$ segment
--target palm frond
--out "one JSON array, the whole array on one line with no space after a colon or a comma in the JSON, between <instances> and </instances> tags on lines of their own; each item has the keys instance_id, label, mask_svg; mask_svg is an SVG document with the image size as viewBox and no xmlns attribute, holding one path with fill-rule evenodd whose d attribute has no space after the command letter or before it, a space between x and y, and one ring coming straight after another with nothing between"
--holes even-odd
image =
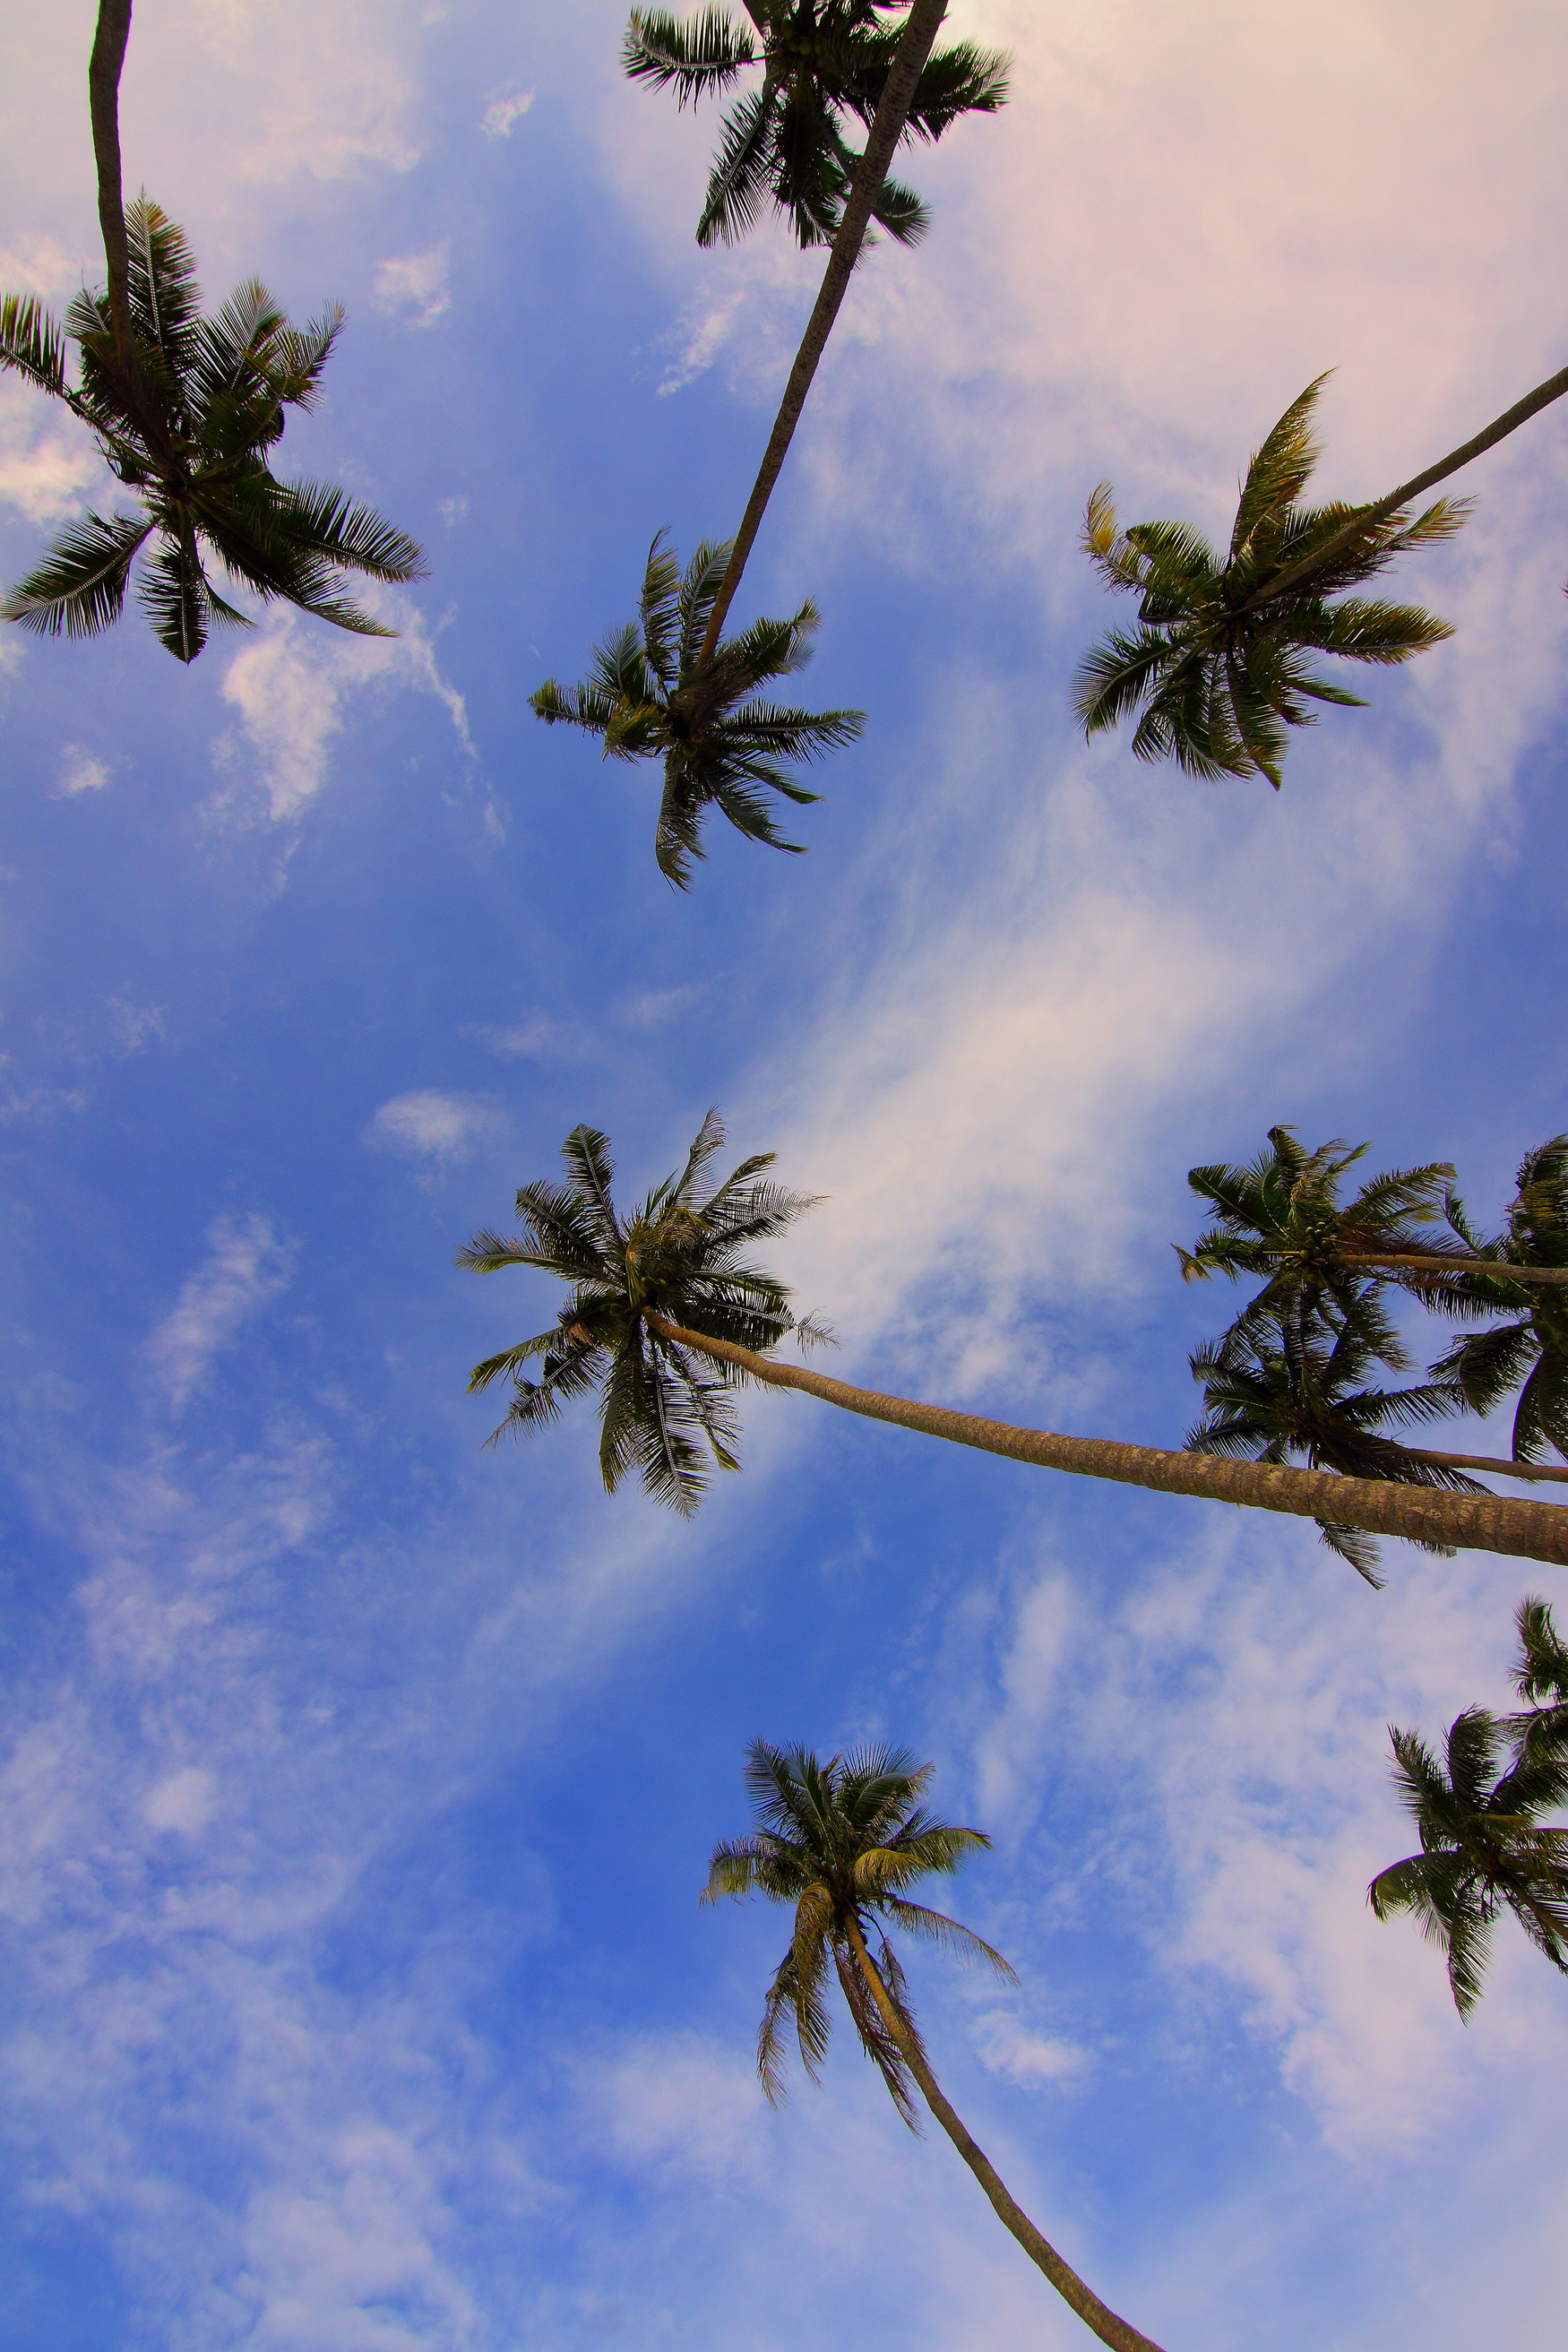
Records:
<instances>
[{"instance_id":1,"label":"palm frond","mask_svg":"<svg viewBox=\"0 0 1568 2352\"><path fill-rule=\"evenodd\" d=\"M37 296L5 295L0 301L0 367L17 373L37 388L58 398L68 398L68 388L65 372L65 335Z\"/></svg>"},{"instance_id":2,"label":"palm frond","mask_svg":"<svg viewBox=\"0 0 1568 2352\"><path fill-rule=\"evenodd\" d=\"M680 108L731 85L742 69L757 62L757 53L750 33L718 6L710 6L694 21L683 22L669 11L633 8L623 43L623 68L627 76L659 89L674 85Z\"/></svg>"},{"instance_id":3,"label":"palm frond","mask_svg":"<svg viewBox=\"0 0 1568 2352\"><path fill-rule=\"evenodd\" d=\"M95 635L113 625L121 614L132 561L156 527L155 518L116 514L107 519L91 512L61 533L40 563L10 591L0 604L0 616L40 635L81 637Z\"/></svg>"}]
</instances>

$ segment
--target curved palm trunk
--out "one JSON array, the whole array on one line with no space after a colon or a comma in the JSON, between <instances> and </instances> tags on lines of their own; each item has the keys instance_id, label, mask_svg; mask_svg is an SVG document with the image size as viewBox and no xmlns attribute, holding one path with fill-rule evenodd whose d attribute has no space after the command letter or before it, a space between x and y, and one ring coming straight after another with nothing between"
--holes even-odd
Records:
<instances>
[{"instance_id":1,"label":"curved palm trunk","mask_svg":"<svg viewBox=\"0 0 1568 2352\"><path fill-rule=\"evenodd\" d=\"M887 2030L899 2049L931 2110L978 2180L1000 2220L1072 2309L1112 2352L1160 2352L1160 2347L1106 2305L1052 2246L1018 2205L946 2098L871 1958L856 1921L849 1919L847 1931L856 1960Z\"/></svg>"},{"instance_id":2,"label":"curved palm trunk","mask_svg":"<svg viewBox=\"0 0 1568 2352\"><path fill-rule=\"evenodd\" d=\"M1564 368L1531 392L1479 434L1378 501L1358 510L1352 520L1314 552L1246 601L1239 609L1243 613L1255 610L1305 584L1311 577L1354 543L1358 537L1426 490L1458 471L1520 427L1533 415L1568 392L1568 370Z\"/></svg>"},{"instance_id":3,"label":"curved palm trunk","mask_svg":"<svg viewBox=\"0 0 1568 2352\"><path fill-rule=\"evenodd\" d=\"M909 108L945 12L946 0L914 0L848 196L815 307L808 320L702 642L697 666L699 672L710 662L820 360L829 338L868 226L872 205L880 190L906 122Z\"/></svg>"},{"instance_id":4,"label":"curved palm trunk","mask_svg":"<svg viewBox=\"0 0 1568 2352\"><path fill-rule=\"evenodd\" d=\"M677 1345L734 1366L765 1385L799 1390L858 1414L1039 1466L1141 1486L1342 1524L1409 1540L1475 1549L1568 1565L1568 1509L1513 1497L1469 1495L1098 1439L1088 1439L1025 1428L859 1388L795 1366L776 1362L742 1347L681 1328L648 1313L647 1326Z\"/></svg>"},{"instance_id":5,"label":"curved palm trunk","mask_svg":"<svg viewBox=\"0 0 1568 2352\"><path fill-rule=\"evenodd\" d=\"M1364 1265L1371 1268L1394 1267L1445 1272L1474 1272L1505 1282L1568 1285L1568 1267L1518 1265L1511 1262L1454 1255L1399 1255L1385 1256L1348 1251L1340 1255L1339 1262L1350 1265Z\"/></svg>"}]
</instances>

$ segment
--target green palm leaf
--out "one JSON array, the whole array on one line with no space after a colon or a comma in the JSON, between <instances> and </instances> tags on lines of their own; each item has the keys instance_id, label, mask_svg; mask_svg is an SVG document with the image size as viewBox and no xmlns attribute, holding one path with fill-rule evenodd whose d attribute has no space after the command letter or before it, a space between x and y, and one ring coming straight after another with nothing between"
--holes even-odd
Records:
<instances>
[{"instance_id":1,"label":"green palm leaf","mask_svg":"<svg viewBox=\"0 0 1568 2352\"><path fill-rule=\"evenodd\" d=\"M85 637L110 626L121 614L132 562L156 525L145 517L117 515L105 519L93 512L61 533L40 564L7 593L0 608L0 616L41 635Z\"/></svg>"}]
</instances>

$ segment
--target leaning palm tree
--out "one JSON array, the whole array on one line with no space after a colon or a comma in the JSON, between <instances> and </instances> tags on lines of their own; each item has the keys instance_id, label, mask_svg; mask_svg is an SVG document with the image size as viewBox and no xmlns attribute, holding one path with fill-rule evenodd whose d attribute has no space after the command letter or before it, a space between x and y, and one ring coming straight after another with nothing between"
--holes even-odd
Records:
<instances>
[{"instance_id":1,"label":"leaning palm tree","mask_svg":"<svg viewBox=\"0 0 1568 2352\"><path fill-rule=\"evenodd\" d=\"M557 1420L563 1402L597 1387L602 1408L601 1471L607 1491L635 1465L647 1492L689 1517L706 1487L705 1451L721 1468L734 1470L739 1440L731 1393L744 1378L727 1365L711 1370L683 1340L666 1338L661 1316L674 1310L706 1332L752 1348L771 1348L791 1328L811 1339L811 1325L797 1326L776 1278L742 1261L750 1244L782 1234L814 1202L762 1179L773 1155L754 1156L716 1184L709 1171L725 1139L718 1111L710 1111L694 1139L683 1171L655 1188L624 1220L614 1204L608 1139L595 1129L579 1126L562 1146L566 1182L525 1184L515 1196L521 1238L482 1231L458 1254L458 1264L480 1273L523 1265L552 1273L573 1286L572 1298L549 1329L477 1365L468 1384L476 1391L509 1377L515 1391L506 1419L491 1435L521 1434Z\"/></svg>"},{"instance_id":2,"label":"leaning palm tree","mask_svg":"<svg viewBox=\"0 0 1568 2352\"><path fill-rule=\"evenodd\" d=\"M656 87L674 87L680 107L732 89L743 72L760 65L763 80L726 116L697 232L699 244L734 243L749 232L770 204L784 215L802 248L833 241L862 153L845 136L847 122L870 129L905 26L888 21L908 0L751 0L749 28L715 5L686 22L665 9L633 9L623 50L626 74ZM930 55L915 84L900 135L934 142L965 113L994 113L1007 98L1007 57L963 40ZM872 205L872 216L901 243L911 244L927 229L929 214L913 192L884 178Z\"/></svg>"},{"instance_id":3,"label":"leaning palm tree","mask_svg":"<svg viewBox=\"0 0 1568 2352\"><path fill-rule=\"evenodd\" d=\"M1455 1311L1469 1319L1491 1318L1488 1328L1465 1335L1433 1369L1435 1378L1457 1380L1471 1410L1488 1412L1518 1389L1511 1446L1516 1462L1538 1464L1548 1447L1568 1461L1568 1139L1565 1133L1527 1153L1518 1171L1518 1192L1500 1234L1488 1238L1472 1230L1462 1202L1451 1195L1447 1205L1452 1227L1469 1253L1470 1272L1464 1275Z\"/></svg>"},{"instance_id":4,"label":"leaning palm tree","mask_svg":"<svg viewBox=\"0 0 1568 2352\"><path fill-rule=\"evenodd\" d=\"M531 707L545 722L572 724L601 739L605 759L664 761L664 786L656 831L656 856L662 873L680 889L689 887L692 859L705 857L700 831L707 812L714 807L746 836L799 855L802 848L779 834L766 795L772 792L800 804L820 798L790 777L782 762L809 760L858 738L866 714L847 709L816 714L753 698L768 681L802 670L811 658L820 614L808 600L789 620L760 620L700 662L700 647L731 550L728 543L701 542L683 574L659 533L649 550L637 619L600 643L589 677L570 690L549 679L531 696Z\"/></svg>"},{"instance_id":5,"label":"leaning palm tree","mask_svg":"<svg viewBox=\"0 0 1568 2352\"><path fill-rule=\"evenodd\" d=\"M554 1419L560 1400L598 1386L604 1437L600 1457L609 1485L632 1457L655 1466L650 1490L689 1512L700 1490L658 1469L667 1452L666 1421L672 1401L698 1425L707 1404L647 1375L650 1360L681 1368L694 1357L717 1369L700 1377L799 1390L860 1415L1031 1465L1164 1492L1231 1502L1431 1543L1450 1544L1568 1563L1568 1513L1550 1505L1233 1459L1035 1430L858 1387L774 1359L769 1352L791 1328L806 1340L825 1335L814 1318L795 1323L783 1284L752 1267L733 1276L722 1253L730 1232L722 1215L714 1238L721 1273L710 1275L701 1214L669 1197L689 1180L670 1178L624 1226L610 1199L606 1141L584 1128L567 1139L568 1190L526 1185L517 1195L522 1230L515 1240L486 1231L459 1254L459 1263L484 1274L520 1265L552 1273L574 1287L555 1328L478 1366L470 1384L480 1389L510 1372L518 1396L505 1426L522 1432ZM783 1228L807 1204L798 1194L773 1198L734 1212L746 1240ZM710 1113L695 1149L717 1149L721 1130ZM725 1420L714 1458L731 1467L732 1423ZM730 1182L742 1185L772 1155L746 1162ZM542 1356L546 1380L537 1390L525 1367Z\"/></svg>"},{"instance_id":6,"label":"leaning palm tree","mask_svg":"<svg viewBox=\"0 0 1568 2352\"><path fill-rule=\"evenodd\" d=\"M948 2101L931 2066L889 1930L898 1928L1012 1979L1012 1968L990 1945L948 1915L910 1900L909 1890L929 1876L952 1874L970 1853L991 1844L984 1832L935 1821L922 1804L934 1767L917 1764L908 1752L880 1744L823 1762L804 1746L784 1750L758 1738L748 1749L745 1774L757 1825L751 1835L715 1847L703 1902L758 1894L794 1906L793 1937L767 1991L757 2044L757 2066L766 2095L775 2105L785 2094L784 2035L791 2027L805 2072L816 2081L830 2037L829 1969L837 1979L863 2049L879 2071L902 2118L917 2130L913 2084L974 2175L1004 2224L1078 2315L1114 2352L1156 2352L1150 2340L1108 2308L1024 2214Z\"/></svg>"},{"instance_id":7,"label":"leaning palm tree","mask_svg":"<svg viewBox=\"0 0 1568 2352\"><path fill-rule=\"evenodd\" d=\"M1463 1395L1453 1380L1393 1390L1369 1384L1369 1374L1389 1351L1371 1345L1356 1321L1335 1322L1306 1312L1300 1297L1282 1310L1266 1315L1252 1308L1221 1338L1194 1350L1189 1360L1194 1379L1204 1385L1204 1412L1185 1440L1194 1452L1275 1464L1301 1460L1358 1480L1383 1479L1471 1494L1487 1491L1451 1456L1409 1448L1388 1433L1443 1420L1464 1410ZM1381 1585L1376 1540L1359 1528L1321 1517L1321 1539L1375 1586ZM1447 1554L1453 1547L1427 1540L1422 1548Z\"/></svg>"},{"instance_id":8,"label":"leaning palm tree","mask_svg":"<svg viewBox=\"0 0 1568 2352\"><path fill-rule=\"evenodd\" d=\"M1380 1920L1407 1911L1446 1956L1450 1986L1459 2015L1467 2020L1479 1996L1492 1929L1501 1909L1510 1911L1538 1950L1568 1974L1568 1829L1541 1825L1540 1815L1568 1799L1568 1757L1526 1749L1507 1770L1497 1770L1505 1727L1482 1707L1463 1711L1449 1728L1442 1762L1414 1732L1391 1727L1395 1782L1404 1804L1417 1824L1421 1850L1377 1874L1367 1890L1372 1908Z\"/></svg>"},{"instance_id":9,"label":"leaning palm tree","mask_svg":"<svg viewBox=\"0 0 1568 2352\"><path fill-rule=\"evenodd\" d=\"M135 562L145 549L138 597L161 642L184 663L196 658L214 624L249 625L215 583L209 566L266 602L279 598L357 634L394 635L347 597L350 574L398 583L421 575L417 543L334 488L276 479L268 463L290 407L310 411L343 319L340 309L295 330L259 280L247 280L211 319L203 319L192 256L181 230L144 196L126 210L121 201L117 91L131 21L130 0L102 0L89 68L89 97L108 280L105 295L78 294L60 325L35 297L0 299L0 364L59 401L93 434L109 470L133 499L132 510L89 514L62 533L44 559L0 604L0 615L43 635L93 635L120 618ZM76 346L74 381L67 347Z\"/></svg>"},{"instance_id":10,"label":"leaning palm tree","mask_svg":"<svg viewBox=\"0 0 1568 2352\"><path fill-rule=\"evenodd\" d=\"M1320 454L1310 422L1325 377L1319 377L1289 406L1248 463L1228 551L1222 559L1194 527L1174 521L1144 522L1119 531L1109 483L1100 484L1089 499L1082 543L1110 589L1139 596L1139 627L1110 630L1080 662L1074 707L1087 736L1113 728L1127 715L1141 713L1131 748L1141 760L1173 757L1184 771L1205 779L1259 774L1279 789L1288 730L1316 723L1311 703L1360 706L1363 699L1311 666L1314 655L1382 665L1402 663L1452 634L1450 624L1422 609L1345 594L1373 579L1408 549L1450 537L1467 519L1468 504L1442 499L1412 519L1404 504L1373 522L1342 502L1310 509L1299 503Z\"/></svg>"}]
</instances>

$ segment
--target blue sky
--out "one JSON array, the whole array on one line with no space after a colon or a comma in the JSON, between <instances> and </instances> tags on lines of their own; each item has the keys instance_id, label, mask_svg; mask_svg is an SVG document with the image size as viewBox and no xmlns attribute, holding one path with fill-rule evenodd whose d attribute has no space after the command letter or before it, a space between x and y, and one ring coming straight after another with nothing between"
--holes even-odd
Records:
<instances>
[{"instance_id":1,"label":"blue sky","mask_svg":"<svg viewBox=\"0 0 1568 2352\"><path fill-rule=\"evenodd\" d=\"M937 224L919 253L878 249L858 279L746 584L745 612L824 608L810 698L869 712L787 860L721 835L687 898L652 864L653 784L531 719L526 696L630 612L647 541L732 529L816 275L773 234L712 257L691 242L711 125L618 79L619 7L143 0L124 83L127 170L188 226L210 295L258 268L300 316L336 295L351 312L322 413L289 429L286 460L349 483L426 541L433 565L379 646L276 615L181 672L135 618L90 646L0 645L6 782L0 1145L5 1153L5 2036L6 2349L249 2346L284 2352L861 2344L959 2352L1088 2341L1002 2233L940 2136L914 2142L849 2044L773 2115L752 2082L751 2041L783 1918L696 1907L710 1846L742 1827L744 1742L891 1736L937 1760L941 1805L995 1836L953 1902L1020 1969L1009 1994L919 1959L913 1983L939 2072L1023 2201L1105 2295L1172 2351L1519 2340L1546 2325L1562 2239L1562 1985L1509 1936L1468 2032L1415 1934L1370 1920L1365 1880L1404 1848L1383 1728L1502 1698L1511 1608L1551 1570L1390 1549L1380 1597L1293 1525L1040 1475L770 1396L747 1407L746 1465L689 1526L598 1487L586 1415L527 1451L487 1451L466 1368L553 1311L542 1285L460 1276L451 1254L585 1118L611 1132L628 1193L675 1165L708 1105L826 1203L778 1255L779 1270L838 1327L845 1375L1047 1425L1175 1444L1194 1411L1185 1352L1227 1306L1176 1279L1192 1162L1253 1152L1271 1121L1375 1140L1379 1163L1450 1156L1483 1217L1563 1114L1563 424L1552 413L1474 469L1475 521L1400 581L1458 623L1456 639L1293 747L1284 790L1200 787L1073 735L1068 675L1108 611L1074 544L1088 489L1222 530L1247 450L1323 366L1326 492L1370 496L1461 438L1555 366L1567 34L1539 6L979 4L952 19L1016 51L1016 104L917 163ZM92 11L76 0L4 28L2 281L63 299L98 267L81 83ZM96 483L79 440L15 387L0 387L0 563L13 579Z\"/></svg>"}]
</instances>

